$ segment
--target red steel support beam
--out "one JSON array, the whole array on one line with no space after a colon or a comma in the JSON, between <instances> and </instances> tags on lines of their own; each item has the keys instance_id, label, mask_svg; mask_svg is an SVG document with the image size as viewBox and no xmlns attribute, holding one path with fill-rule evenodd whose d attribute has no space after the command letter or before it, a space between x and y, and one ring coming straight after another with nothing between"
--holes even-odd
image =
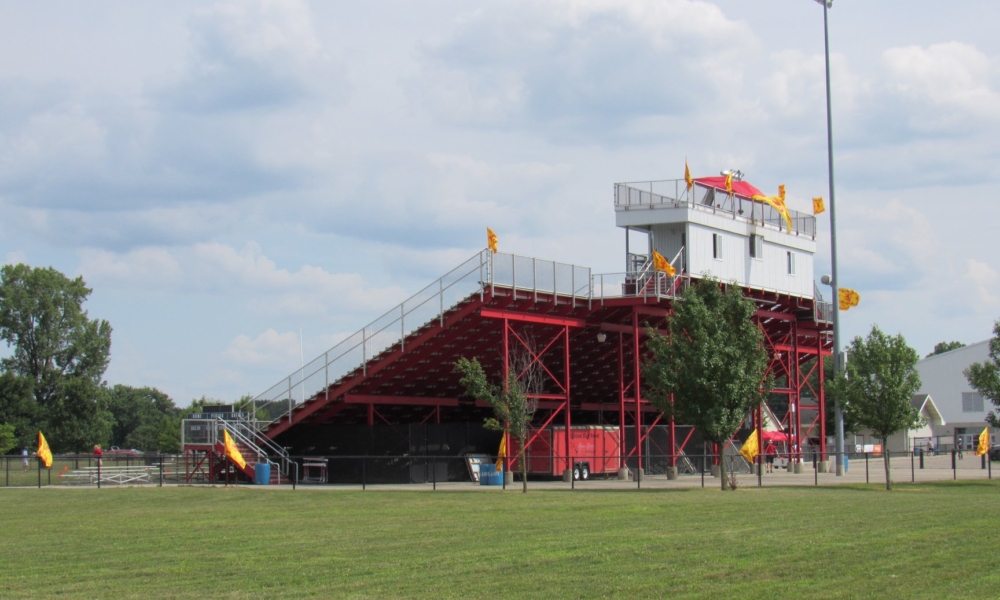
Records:
<instances>
[{"instance_id":1,"label":"red steel support beam","mask_svg":"<svg viewBox=\"0 0 1000 600\"><path fill-rule=\"evenodd\" d=\"M378 404L399 405L437 407L443 406L450 407L455 407L459 406L459 399L455 398L435 398L400 396L374 395L350 394L345 394L343 401L346 404Z\"/></svg>"},{"instance_id":2,"label":"red steel support beam","mask_svg":"<svg viewBox=\"0 0 1000 600\"><path fill-rule=\"evenodd\" d=\"M633 324L633 351L635 364L634 365L634 386L636 441L636 448L638 464L638 470L643 468L641 444L641 434L642 418L640 406L640 376L641 362L639 338L639 332L638 313L633 312L632 318Z\"/></svg>"},{"instance_id":3,"label":"red steel support beam","mask_svg":"<svg viewBox=\"0 0 1000 600\"><path fill-rule=\"evenodd\" d=\"M481 316L489 318L497 318L507 320L560 326L575 327L585 327L589 324L583 319L520 313L521 312L499 310L483 308L480 311Z\"/></svg>"}]
</instances>

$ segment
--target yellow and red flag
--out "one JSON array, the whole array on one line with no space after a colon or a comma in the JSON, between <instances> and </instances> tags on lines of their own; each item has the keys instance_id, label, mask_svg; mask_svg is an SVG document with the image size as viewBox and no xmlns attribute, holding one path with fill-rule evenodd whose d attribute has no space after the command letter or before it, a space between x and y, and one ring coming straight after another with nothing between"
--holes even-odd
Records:
<instances>
[{"instance_id":1,"label":"yellow and red flag","mask_svg":"<svg viewBox=\"0 0 1000 600\"><path fill-rule=\"evenodd\" d=\"M860 298L859 294L855 290L847 288L838 288L839 300L839 306L840 310L845 311L852 307L859 305Z\"/></svg>"},{"instance_id":2,"label":"yellow and red flag","mask_svg":"<svg viewBox=\"0 0 1000 600\"><path fill-rule=\"evenodd\" d=\"M691 191L693 187L693 179L690 172L687 159L685 159L685 174L684 178L686 183L686 187L687 191Z\"/></svg>"},{"instance_id":3,"label":"yellow and red flag","mask_svg":"<svg viewBox=\"0 0 1000 600\"><path fill-rule=\"evenodd\" d=\"M51 468L53 461L53 456L45 438L40 430L38 433L38 439L37 456L38 458L46 468Z\"/></svg>"},{"instance_id":4,"label":"yellow and red flag","mask_svg":"<svg viewBox=\"0 0 1000 600\"><path fill-rule=\"evenodd\" d=\"M498 238L496 234L489 228L487 228L487 237L488 247L494 254L498 252Z\"/></svg>"},{"instance_id":5,"label":"yellow and red flag","mask_svg":"<svg viewBox=\"0 0 1000 600\"><path fill-rule=\"evenodd\" d=\"M792 229L792 224L788 210L784 200L784 185L779 186L779 196L769 196L755 195L751 198L755 200L766 203L776 209L784 219L786 223L789 233Z\"/></svg>"},{"instance_id":6,"label":"yellow and red flag","mask_svg":"<svg viewBox=\"0 0 1000 600\"><path fill-rule=\"evenodd\" d=\"M495 466L495 470L499 472L503 470L503 464L507 454L506 442L507 434L505 433L502 437L500 445L498 452L497 459Z\"/></svg>"},{"instance_id":7,"label":"yellow and red flag","mask_svg":"<svg viewBox=\"0 0 1000 600\"><path fill-rule=\"evenodd\" d=\"M225 429L223 432L223 439L225 451L225 455L242 469L246 468L246 462L234 441Z\"/></svg>"},{"instance_id":8,"label":"yellow and red flag","mask_svg":"<svg viewBox=\"0 0 1000 600\"><path fill-rule=\"evenodd\" d=\"M666 273L669 277L674 277L676 273L675 269L661 254L654 250L653 253L653 265L655 270Z\"/></svg>"},{"instance_id":9,"label":"yellow and red flag","mask_svg":"<svg viewBox=\"0 0 1000 600\"><path fill-rule=\"evenodd\" d=\"M813 207L814 215L818 215L825 212L825 208L824 199L821 197L813 197Z\"/></svg>"},{"instance_id":10,"label":"yellow and red flag","mask_svg":"<svg viewBox=\"0 0 1000 600\"><path fill-rule=\"evenodd\" d=\"M731 172L727 172L726 175L725 184L725 188L729 196L731 197L734 195L733 184L733 176Z\"/></svg>"},{"instance_id":11,"label":"yellow and red flag","mask_svg":"<svg viewBox=\"0 0 1000 600\"><path fill-rule=\"evenodd\" d=\"M983 456L988 454L989 450L989 429L987 426L979 436L977 448L975 454L977 456Z\"/></svg>"},{"instance_id":12,"label":"yellow and red flag","mask_svg":"<svg viewBox=\"0 0 1000 600\"><path fill-rule=\"evenodd\" d=\"M740 450L740 454L746 458L748 462L753 462L755 458L759 453L759 443L757 430L755 429L747 439Z\"/></svg>"}]
</instances>

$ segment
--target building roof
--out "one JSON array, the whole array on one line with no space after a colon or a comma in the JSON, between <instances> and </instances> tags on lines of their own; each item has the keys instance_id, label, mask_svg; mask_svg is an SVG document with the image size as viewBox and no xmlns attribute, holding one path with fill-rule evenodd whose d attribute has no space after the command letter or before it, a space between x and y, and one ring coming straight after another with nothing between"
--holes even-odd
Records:
<instances>
[{"instance_id":1,"label":"building roof","mask_svg":"<svg viewBox=\"0 0 1000 600\"><path fill-rule=\"evenodd\" d=\"M947 425L946 421L929 394L916 394L911 397L910 406L916 409L921 416L927 412L927 416L938 419L941 425Z\"/></svg>"}]
</instances>

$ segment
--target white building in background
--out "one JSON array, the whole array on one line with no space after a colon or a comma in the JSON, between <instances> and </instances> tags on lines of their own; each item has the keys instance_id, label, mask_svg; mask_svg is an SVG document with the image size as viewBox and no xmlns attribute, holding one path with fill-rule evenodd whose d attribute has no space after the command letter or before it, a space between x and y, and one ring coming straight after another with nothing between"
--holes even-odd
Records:
<instances>
[{"instance_id":1,"label":"white building in background","mask_svg":"<svg viewBox=\"0 0 1000 600\"><path fill-rule=\"evenodd\" d=\"M931 423L929 441L925 435L913 436L913 442L917 447L930 441L941 450L950 450L959 442L963 443L965 449L974 448L978 441L978 437L986 426L985 419L988 413L995 408L991 402L973 389L963 373L971 364L986 362L989 358L989 339L961 348L926 358L918 362L916 367L922 383L919 393L929 395L940 414L943 423ZM991 447L996 441L996 432L991 430Z\"/></svg>"},{"instance_id":2,"label":"white building in background","mask_svg":"<svg viewBox=\"0 0 1000 600\"><path fill-rule=\"evenodd\" d=\"M890 437L886 444L890 452L898 452L929 448L931 444L939 451L950 452L960 441L966 451L974 450L978 442L978 437L987 425L985 419L988 413L996 407L969 385L963 371L972 364L984 362L989 359L989 340L919 360L916 367L921 379L921 387L911 400L911 406L917 410L926 423L920 428L902 431ZM856 445L880 443L867 431L861 431L855 437ZM991 446L996 443L996 431L991 430Z\"/></svg>"}]
</instances>

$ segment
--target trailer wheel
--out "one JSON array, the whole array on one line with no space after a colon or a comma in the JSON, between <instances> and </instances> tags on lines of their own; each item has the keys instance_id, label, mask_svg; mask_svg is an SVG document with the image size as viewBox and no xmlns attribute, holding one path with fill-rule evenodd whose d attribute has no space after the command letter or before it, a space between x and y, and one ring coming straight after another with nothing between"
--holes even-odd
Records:
<instances>
[{"instance_id":1,"label":"trailer wheel","mask_svg":"<svg viewBox=\"0 0 1000 600\"><path fill-rule=\"evenodd\" d=\"M590 474L589 465L585 463L580 467L581 477L582 480L588 480Z\"/></svg>"},{"instance_id":2,"label":"trailer wheel","mask_svg":"<svg viewBox=\"0 0 1000 600\"><path fill-rule=\"evenodd\" d=\"M579 464L575 464L573 468L573 479L576 480L580 480L581 478L581 469Z\"/></svg>"}]
</instances>

